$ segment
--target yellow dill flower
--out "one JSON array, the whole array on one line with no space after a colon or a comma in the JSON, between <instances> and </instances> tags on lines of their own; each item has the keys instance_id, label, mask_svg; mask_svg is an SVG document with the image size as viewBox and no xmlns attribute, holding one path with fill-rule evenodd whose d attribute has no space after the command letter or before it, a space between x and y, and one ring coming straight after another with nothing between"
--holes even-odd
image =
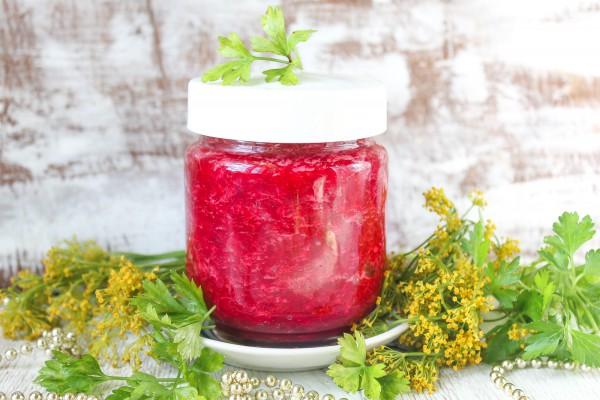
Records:
<instances>
[{"instance_id":1,"label":"yellow dill flower","mask_svg":"<svg viewBox=\"0 0 600 400\"><path fill-rule=\"evenodd\" d=\"M513 341L519 341L530 335L533 332L527 328L522 327L518 324L514 322L511 326L511 327L507 333L508 338Z\"/></svg>"},{"instance_id":2,"label":"yellow dill flower","mask_svg":"<svg viewBox=\"0 0 600 400\"><path fill-rule=\"evenodd\" d=\"M498 261L510 260L520 253L520 249L518 240L507 238L504 242L498 245L493 245L494 252Z\"/></svg>"},{"instance_id":3,"label":"yellow dill flower","mask_svg":"<svg viewBox=\"0 0 600 400\"><path fill-rule=\"evenodd\" d=\"M485 200L483 192L480 190L475 190L469 194L469 198L474 206L476 206L482 208L486 206L487 204L486 200Z\"/></svg>"},{"instance_id":4,"label":"yellow dill flower","mask_svg":"<svg viewBox=\"0 0 600 400\"><path fill-rule=\"evenodd\" d=\"M491 240L493 237L496 229L496 225L491 220L487 220L485 225L484 232L484 238L487 240Z\"/></svg>"},{"instance_id":5,"label":"yellow dill flower","mask_svg":"<svg viewBox=\"0 0 600 400\"><path fill-rule=\"evenodd\" d=\"M423 195L425 198L425 208L434 213L438 215L443 217L447 216L454 211L454 205L446 196L443 189L434 187L423 193Z\"/></svg>"},{"instance_id":6,"label":"yellow dill flower","mask_svg":"<svg viewBox=\"0 0 600 400\"><path fill-rule=\"evenodd\" d=\"M139 358L132 356L131 349L119 357L119 351L113 342L115 337L126 338L128 333L138 334L141 329L143 322L136 308L131 304L131 300L142 290L144 279L151 273L144 273L125 257L118 258L119 268L110 271L106 287L95 292L98 305L94 311L96 318L93 323L94 327L91 332L92 344L90 351L93 355L102 357L111 361L113 365L119 365L119 361L131 362L134 367L139 364Z\"/></svg>"}]
</instances>

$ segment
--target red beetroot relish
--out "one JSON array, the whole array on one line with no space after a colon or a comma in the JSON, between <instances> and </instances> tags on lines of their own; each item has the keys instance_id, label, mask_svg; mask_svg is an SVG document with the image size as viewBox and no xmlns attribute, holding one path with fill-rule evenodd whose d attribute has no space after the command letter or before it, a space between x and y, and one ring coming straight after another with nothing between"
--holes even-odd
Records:
<instances>
[{"instance_id":1,"label":"red beetroot relish","mask_svg":"<svg viewBox=\"0 0 600 400\"><path fill-rule=\"evenodd\" d=\"M262 343L303 343L323 341L336 335L364 316L372 309L381 287L386 254L385 247L384 212L387 187L387 156L384 148L369 140L312 144L282 144L249 142L202 137L188 148L185 157L186 183L188 274L203 288L207 301L216 307L214 315L220 333L238 340Z\"/></svg>"}]
</instances>

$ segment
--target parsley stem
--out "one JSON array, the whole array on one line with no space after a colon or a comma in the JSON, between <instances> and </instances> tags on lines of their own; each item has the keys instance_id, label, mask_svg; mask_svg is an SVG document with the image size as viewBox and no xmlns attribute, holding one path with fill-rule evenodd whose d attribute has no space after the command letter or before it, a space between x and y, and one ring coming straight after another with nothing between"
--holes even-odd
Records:
<instances>
[{"instance_id":1,"label":"parsley stem","mask_svg":"<svg viewBox=\"0 0 600 400\"><path fill-rule=\"evenodd\" d=\"M268 61L276 62L286 64L290 64L291 62L292 61L283 60L271 57L269 57L255 56L254 58L255 60Z\"/></svg>"}]
</instances>

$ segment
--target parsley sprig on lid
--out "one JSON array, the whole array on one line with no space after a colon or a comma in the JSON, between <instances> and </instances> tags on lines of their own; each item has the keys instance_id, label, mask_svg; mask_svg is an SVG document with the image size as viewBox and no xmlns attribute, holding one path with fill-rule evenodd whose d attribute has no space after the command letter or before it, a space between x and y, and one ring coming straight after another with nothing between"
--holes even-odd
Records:
<instances>
[{"instance_id":1,"label":"parsley sprig on lid","mask_svg":"<svg viewBox=\"0 0 600 400\"><path fill-rule=\"evenodd\" d=\"M284 15L282 9L276 6L269 6L261 20L265 36L255 36L251 38L251 48L249 49L237 33L231 33L227 36L218 37L220 47L219 52L229 60L210 69L203 74L202 79L205 82L221 81L223 85L229 85L238 82L246 82L250 79L253 62L260 61L281 64L281 67L268 69L262 72L267 82L278 81L284 85L296 85L299 81L295 71L303 69L302 62L297 47L299 43L306 42L316 30L298 30L287 34Z\"/></svg>"}]
</instances>

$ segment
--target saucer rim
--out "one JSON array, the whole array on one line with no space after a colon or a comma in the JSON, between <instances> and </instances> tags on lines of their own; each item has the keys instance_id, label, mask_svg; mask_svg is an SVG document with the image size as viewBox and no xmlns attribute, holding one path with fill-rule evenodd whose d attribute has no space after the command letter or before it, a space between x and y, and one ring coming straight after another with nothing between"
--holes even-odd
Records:
<instances>
[{"instance_id":1,"label":"saucer rim","mask_svg":"<svg viewBox=\"0 0 600 400\"><path fill-rule=\"evenodd\" d=\"M244 345L206 337L203 337L204 345L218 351L219 349L233 351L239 354L246 354L251 355L255 354L266 355L268 354L277 355L289 354L290 355L296 354L301 355L320 354L324 352L334 352L339 350L340 346L336 344L324 346L300 347L267 347ZM408 327L408 323L403 323L389 329L382 333L365 339L367 350L389 342L400 336Z\"/></svg>"}]
</instances>

